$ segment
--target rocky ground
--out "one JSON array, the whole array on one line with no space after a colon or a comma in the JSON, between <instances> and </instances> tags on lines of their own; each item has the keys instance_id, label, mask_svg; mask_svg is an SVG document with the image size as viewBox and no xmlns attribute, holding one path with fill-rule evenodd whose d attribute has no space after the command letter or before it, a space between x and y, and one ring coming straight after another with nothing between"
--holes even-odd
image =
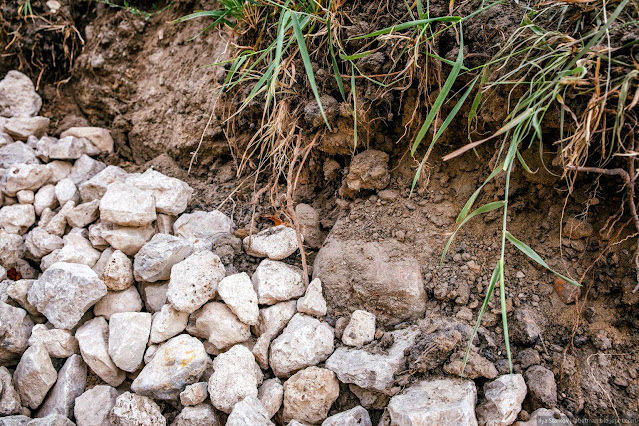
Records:
<instances>
[{"instance_id":1,"label":"rocky ground","mask_svg":"<svg viewBox=\"0 0 639 426\"><path fill-rule=\"evenodd\" d=\"M476 425L535 425L540 418L569 419L556 408L558 397L554 372L543 366L539 352L532 347L518 353L517 374L506 374L507 368L473 349L464 378L459 378L465 343L471 335L472 312L467 308L450 317L427 313L427 287L418 262L394 240L360 241L340 236L340 222L325 242L318 213L308 204L297 204L305 244L318 248L310 278L288 260L299 252L297 231L285 225L273 226L247 237L224 212L191 209L193 189L185 182L150 168L139 174L94 159L113 152L114 142L107 128L71 127L62 131L59 138L48 136L49 119L38 115L42 103L29 78L13 70L0 83L0 161L2 201L0 212L0 391L0 425L267 425L271 424L306 425ZM394 201L398 195L388 189L388 155L368 149L354 159L342 191L377 190L383 203ZM534 313L518 309L512 331L518 342L534 346L540 333ZM242 271L242 255L258 259L258 266ZM462 256L468 270L477 268L475 260ZM479 330L483 340L493 338L487 330Z\"/></svg>"}]
</instances>

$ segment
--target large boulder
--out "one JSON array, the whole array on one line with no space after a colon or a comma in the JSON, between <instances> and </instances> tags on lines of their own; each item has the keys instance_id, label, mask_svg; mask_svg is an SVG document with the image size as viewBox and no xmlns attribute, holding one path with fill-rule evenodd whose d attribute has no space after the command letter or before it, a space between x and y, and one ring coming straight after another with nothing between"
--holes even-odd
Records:
<instances>
[{"instance_id":1,"label":"large boulder","mask_svg":"<svg viewBox=\"0 0 639 426\"><path fill-rule=\"evenodd\" d=\"M380 242L364 242L360 240L340 240L330 236L316 257L313 269L313 278L320 278L323 285L324 295L328 304L329 314L337 315L346 314L358 309L373 313L379 322L384 325L392 325L408 320L421 318L425 311L426 299L419 262L407 252L407 248L393 239Z\"/></svg>"}]
</instances>

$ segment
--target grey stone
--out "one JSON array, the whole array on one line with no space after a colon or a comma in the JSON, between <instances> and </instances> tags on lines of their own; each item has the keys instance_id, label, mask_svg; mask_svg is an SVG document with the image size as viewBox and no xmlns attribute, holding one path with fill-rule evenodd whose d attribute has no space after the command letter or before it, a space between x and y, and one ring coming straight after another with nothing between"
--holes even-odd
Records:
<instances>
[{"instance_id":1,"label":"grey stone","mask_svg":"<svg viewBox=\"0 0 639 426\"><path fill-rule=\"evenodd\" d=\"M475 403L477 395L474 382L468 380L448 378L439 379L435 378L421 381L404 390L401 394L395 396L391 399L387 409L391 420L391 424L399 426L430 425L453 426L462 425L476 426Z\"/></svg>"},{"instance_id":2,"label":"grey stone","mask_svg":"<svg viewBox=\"0 0 639 426\"><path fill-rule=\"evenodd\" d=\"M94 176L106 168L106 164L95 160L84 153L79 159L74 162L72 169L68 177L72 180L75 185L80 185Z\"/></svg>"},{"instance_id":3,"label":"grey stone","mask_svg":"<svg viewBox=\"0 0 639 426\"><path fill-rule=\"evenodd\" d=\"M484 384L484 394L485 400L477 407L476 412L478 418L479 424L494 426L507 426L512 424L516 419L522 407L522 403L526 397L527 389L523 376L520 374L509 374L501 376L495 380Z\"/></svg>"},{"instance_id":4,"label":"grey stone","mask_svg":"<svg viewBox=\"0 0 639 426\"><path fill-rule=\"evenodd\" d=\"M186 386L184 390L180 394L180 401L182 405L187 406L194 406L199 404L205 401L208 397L208 382L198 382Z\"/></svg>"},{"instance_id":5,"label":"grey stone","mask_svg":"<svg viewBox=\"0 0 639 426\"><path fill-rule=\"evenodd\" d=\"M375 333L375 316L368 312L361 310L356 310L351 315L350 321L344 330L341 340L346 345L360 347L367 343L373 341Z\"/></svg>"},{"instance_id":6,"label":"grey stone","mask_svg":"<svg viewBox=\"0 0 639 426\"><path fill-rule=\"evenodd\" d=\"M186 329L189 334L206 339L219 351L223 350L238 343L246 342L251 335L249 326L239 320L225 304L218 302L211 302L204 305L202 308L190 315L188 324Z\"/></svg>"},{"instance_id":7,"label":"grey stone","mask_svg":"<svg viewBox=\"0 0 639 426\"><path fill-rule=\"evenodd\" d=\"M201 342L197 339L187 335L179 335L160 346L150 362L144 367L131 386L132 391L138 394L166 400L177 399L181 391L188 385L198 381L205 369L209 358Z\"/></svg>"},{"instance_id":8,"label":"grey stone","mask_svg":"<svg viewBox=\"0 0 639 426\"><path fill-rule=\"evenodd\" d=\"M22 408L19 394L15 389L12 381L12 377L6 367L0 365L0 382L2 391L0 394L0 415L4 415L17 414L21 412Z\"/></svg>"},{"instance_id":9,"label":"grey stone","mask_svg":"<svg viewBox=\"0 0 639 426\"><path fill-rule=\"evenodd\" d=\"M56 250L61 249L64 245L63 239L56 235L52 235L43 228L39 227L35 227L27 234L24 241L26 250L27 249L29 258L36 260L38 260Z\"/></svg>"},{"instance_id":10,"label":"grey stone","mask_svg":"<svg viewBox=\"0 0 639 426\"><path fill-rule=\"evenodd\" d=\"M34 85L29 77L18 71L12 70L8 72L0 83L0 116L5 117L29 117L37 115L42 105L42 101L39 95L36 93Z\"/></svg>"},{"instance_id":11,"label":"grey stone","mask_svg":"<svg viewBox=\"0 0 639 426\"><path fill-rule=\"evenodd\" d=\"M19 191L26 190L30 190L35 191L45 185L52 176L52 172L47 166L39 164L18 164L7 169L4 184L2 188L3 193L12 197L16 196Z\"/></svg>"},{"instance_id":12,"label":"grey stone","mask_svg":"<svg viewBox=\"0 0 639 426\"><path fill-rule=\"evenodd\" d=\"M44 135L49 125L50 121L47 117L36 116L34 117L16 117L10 118L4 126L4 131L8 134L15 140L26 141L29 136L34 135L39 138Z\"/></svg>"},{"instance_id":13,"label":"grey stone","mask_svg":"<svg viewBox=\"0 0 639 426\"><path fill-rule=\"evenodd\" d=\"M488 379L493 379L498 376L498 372L494 364L487 359L476 352L470 350L463 374L463 376L473 379L484 377ZM443 368L444 372L451 375L462 375L461 371L464 364L465 351L458 351L452 355L449 362Z\"/></svg>"},{"instance_id":14,"label":"grey stone","mask_svg":"<svg viewBox=\"0 0 639 426\"><path fill-rule=\"evenodd\" d=\"M112 183L117 182L122 182L127 178L128 173L118 166L108 166L92 177L79 185L79 189L81 197L84 202L88 202L101 199L107 191L107 187Z\"/></svg>"},{"instance_id":15,"label":"grey stone","mask_svg":"<svg viewBox=\"0 0 639 426\"><path fill-rule=\"evenodd\" d=\"M125 373L114 364L108 352L108 344L109 326L104 318L97 317L88 321L78 328L75 335L79 343L81 353L84 360L94 373L111 386L117 387L124 381L126 377Z\"/></svg>"},{"instance_id":16,"label":"grey stone","mask_svg":"<svg viewBox=\"0 0 639 426\"><path fill-rule=\"evenodd\" d=\"M80 228L84 228L99 218L99 200L95 200L78 205L68 212L66 216L67 221L70 226Z\"/></svg>"},{"instance_id":17,"label":"grey stone","mask_svg":"<svg viewBox=\"0 0 639 426\"><path fill-rule=\"evenodd\" d=\"M231 233L234 226L232 220L218 210L215 210L210 212L196 211L188 214L184 214L179 217L173 225L174 235L182 237L191 242L196 250L206 249L210 250L214 240L224 234Z\"/></svg>"},{"instance_id":18,"label":"grey stone","mask_svg":"<svg viewBox=\"0 0 639 426\"><path fill-rule=\"evenodd\" d=\"M0 265L7 269L15 266L17 261L22 257L25 249L23 238L17 234L7 232L0 228Z\"/></svg>"},{"instance_id":19,"label":"grey stone","mask_svg":"<svg viewBox=\"0 0 639 426\"><path fill-rule=\"evenodd\" d=\"M297 308L298 312L318 317L322 317L326 315L327 311L327 307L326 302L322 294L322 286L320 278L316 278L311 281L305 292L304 296L297 300Z\"/></svg>"},{"instance_id":20,"label":"grey stone","mask_svg":"<svg viewBox=\"0 0 639 426\"><path fill-rule=\"evenodd\" d=\"M118 391L113 387L106 385L97 385L76 398L74 408L74 414L77 426L110 426L110 413L119 395Z\"/></svg>"},{"instance_id":21,"label":"grey stone","mask_svg":"<svg viewBox=\"0 0 639 426\"><path fill-rule=\"evenodd\" d=\"M351 409L329 417L322 422L322 426L373 426L368 413L362 406L357 406Z\"/></svg>"},{"instance_id":22,"label":"grey stone","mask_svg":"<svg viewBox=\"0 0 639 426\"><path fill-rule=\"evenodd\" d=\"M535 408L554 408L557 404L557 387L553 372L540 365L536 365L527 369L524 375L525 380L528 390L529 397L532 403Z\"/></svg>"},{"instance_id":23,"label":"grey stone","mask_svg":"<svg viewBox=\"0 0 639 426\"><path fill-rule=\"evenodd\" d=\"M210 252L197 252L178 263L173 266L167 294L167 299L173 306L176 309L183 312L192 313L214 297L216 293L217 285L224 277L226 272L218 256Z\"/></svg>"},{"instance_id":24,"label":"grey stone","mask_svg":"<svg viewBox=\"0 0 639 426\"><path fill-rule=\"evenodd\" d=\"M74 160L80 158L86 151L84 142L80 139L70 136L61 138L54 143L51 143L48 148L48 156L50 159L65 160Z\"/></svg>"},{"instance_id":25,"label":"grey stone","mask_svg":"<svg viewBox=\"0 0 639 426\"><path fill-rule=\"evenodd\" d=\"M40 313L38 312L36 308L29 303L27 299L29 290L33 284L35 280L31 279L21 279L16 281L12 282L7 286L6 293L9 296L31 315L34 317L41 317Z\"/></svg>"},{"instance_id":26,"label":"grey stone","mask_svg":"<svg viewBox=\"0 0 639 426\"><path fill-rule=\"evenodd\" d=\"M175 264L180 262L192 254L192 245L185 239L166 234L155 234L151 240L143 246L135 256L134 265L134 273L137 281L154 282L161 280L169 280L171 273L171 269Z\"/></svg>"},{"instance_id":27,"label":"grey stone","mask_svg":"<svg viewBox=\"0 0 639 426\"><path fill-rule=\"evenodd\" d=\"M37 416L42 417L54 414L70 417L73 411L74 404L77 397L83 393L87 379L87 367L81 356L74 354L66 360L64 364L58 373L58 380L37 413Z\"/></svg>"},{"instance_id":28,"label":"grey stone","mask_svg":"<svg viewBox=\"0 0 639 426\"><path fill-rule=\"evenodd\" d=\"M102 277L106 286L109 290L116 291L124 290L133 284L133 265L129 257L119 250L115 250L106 264L104 268Z\"/></svg>"},{"instance_id":29,"label":"grey stone","mask_svg":"<svg viewBox=\"0 0 639 426\"><path fill-rule=\"evenodd\" d=\"M108 352L114 364L122 370L129 372L135 372L142 364L145 350L148 342L151 326L152 316L150 313L138 312L125 312L121 313L115 313L111 315L109 322Z\"/></svg>"},{"instance_id":30,"label":"grey stone","mask_svg":"<svg viewBox=\"0 0 639 426\"><path fill-rule=\"evenodd\" d=\"M258 321L259 315L258 298L250 278L245 272L228 276L222 279L218 285L217 291L220 297L230 309L243 323L251 325L256 325Z\"/></svg>"},{"instance_id":31,"label":"grey stone","mask_svg":"<svg viewBox=\"0 0 639 426\"><path fill-rule=\"evenodd\" d=\"M306 289L302 275L302 271L295 267L282 262L265 259L258 266L252 277L252 281L258 296L258 303L271 305L278 302L300 297L304 294Z\"/></svg>"},{"instance_id":32,"label":"grey stone","mask_svg":"<svg viewBox=\"0 0 639 426\"><path fill-rule=\"evenodd\" d=\"M149 343L160 343L183 332L187 325L189 318L189 314L185 312L181 312L174 309L171 305L165 304L160 311L155 313L153 316Z\"/></svg>"},{"instance_id":33,"label":"grey stone","mask_svg":"<svg viewBox=\"0 0 639 426\"><path fill-rule=\"evenodd\" d=\"M268 414L267 418L272 418L279 410L283 401L283 394L284 390L281 381L277 378L265 380L258 390L258 398Z\"/></svg>"},{"instance_id":34,"label":"grey stone","mask_svg":"<svg viewBox=\"0 0 639 426\"><path fill-rule=\"evenodd\" d=\"M571 420L559 410L556 408L552 409L540 408L531 413L529 421L518 421L513 424L513 426L538 426L544 423L553 422L549 424L569 425L572 424Z\"/></svg>"},{"instance_id":35,"label":"grey stone","mask_svg":"<svg viewBox=\"0 0 639 426\"><path fill-rule=\"evenodd\" d=\"M22 142L17 141L17 142L10 143L0 148L0 167L4 168L8 168L14 165L21 164L40 164L40 161L36 158L34 150Z\"/></svg>"},{"instance_id":36,"label":"grey stone","mask_svg":"<svg viewBox=\"0 0 639 426\"><path fill-rule=\"evenodd\" d=\"M356 395L359 400L361 405L365 408L374 410L378 410L383 409L387 406L390 399L388 395L378 392L362 388L354 384L350 384L349 387L352 393Z\"/></svg>"},{"instance_id":37,"label":"grey stone","mask_svg":"<svg viewBox=\"0 0 639 426\"><path fill-rule=\"evenodd\" d=\"M103 316L108 321L113 314L125 312L140 312L142 309L142 301L138 292L134 285L122 291L110 291L93 306L93 311L96 316Z\"/></svg>"},{"instance_id":38,"label":"grey stone","mask_svg":"<svg viewBox=\"0 0 639 426\"><path fill-rule=\"evenodd\" d=\"M284 390L282 416L282 420L286 422L294 419L303 422L313 424L317 424L326 419L329 410L331 406L339 396L339 383L335 375L332 371L326 369L315 367L309 367L298 372L284 383Z\"/></svg>"},{"instance_id":39,"label":"grey stone","mask_svg":"<svg viewBox=\"0 0 639 426\"><path fill-rule=\"evenodd\" d=\"M35 211L33 205L29 204L27 205L15 204L0 208L0 228L4 229L7 232L22 235L35 223Z\"/></svg>"},{"instance_id":40,"label":"grey stone","mask_svg":"<svg viewBox=\"0 0 639 426\"><path fill-rule=\"evenodd\" d=\"M175 419L171 426L222 426L222 422L220 421L219 416L215 409L209 404L204 403L193 406L185 407Z\"/></svg>"},{"instance_id":41,"label":"grey stone","mask_svg":"<svg viewBox=\"0 0 639 426\"><path fill-rule=\"evenodd\" d=\"M66 358L79 353L79 346L77 340L70 331L61 329L49 329L43 324L36 324L33 328L27 344L34 345L38 344L43 346L47 351L51 357L58 358Z\"/></svg>"},{"instance_id":42,"label":"grey stone","mask_svg":"<svg viewBox=\"0 0 639 426\"><path fill-rule=\"evenodd\" d=\"M295 208L295 213L300 227L300 231L303 235L304 243L313 249L318 249L321 247L324 240L324 234L320 229L320 218L319 213L311 205L300 203Z\"/></svg>"},{"instance_id":43,"label":"grey stone","mask_svg":"<svg viewBox=\"0 0 639 426\"><path fill-rule=\"evenodd\" d=\"M298 248L298 243L296 231L292 228L282 225L268 228L255 235L251 235L243 239L243 245L245 250L249 255L257 257L267 257L273 260L281 260L293 254Z\"/></svg>"},{"instance_id":44,"label":"grey stone","mask_svg":"<svg viewBox=\"0 0 639 426\"><path fill-rule=\"evenodd\" d=\"M143 282L138 284L147 312L156 312L160 311L167 301L168 282L148 283Z\"/></svg>"},{"instance_id":45,"label":"grey stone","mask_svg":"<svg viewBox=\"0 0 639 426\"><path fill-rule=\"evenodd\" d=\"M33 327L33 322L25 310L12 306L0 301L0 363L3 365L10 365L15 360L19 359L21 354L24 352L28 345L28 341Z\"/></svg>"},{"instance_id":46,"label":"grey stone","mask_svg":"<svg viewBox=\"0 0 639 426\"><path fill-rule=\"evenodd\" d=\"M32 286L28 295L28 301L34 306L57 328L68 329L75 327L84 313L106 294L107 290L105 285L89 267L84 265L60 262L53 265L45 271L42 275Z\"/></svg>"},{"instance_id":47,"label":"grey stone","mask_svg":"<svg viewBox=\"0 0 639 426\"><path fill-rule=\"evenodd\" d=\"M45 348L41 345L35 345L28 348L22 356L20 361L17 366L14 375L14 381L22 403L32 409L36 408L41 404L50 388L53 386L57 379L57 373Z\"/></svg>"},{"instance_id":48,"label":"grey stone","mask_svg":"<svg viewBox=\"0 0 639 426\"><path fill-rule=\"evenodd\" d=\"M166 420L157 404L151 399L141 395L137 395L130 392L125 392L117 398L110 414L110 421L112 426L166 426Z\"/></svg>"},{"instance_id":49,"label":"grey stone","mask_svg":"<svg viewBox=\"0 0 639 426\"><path fill-rule=\"evenodd\" d=\"M150 191L153 195L157 212L177 216L185 211L190 200L193 192L192 188L184 182L178 179L170 177L151 169L147 169L144 173L131 175L127 178L126 183L146 191Z\"/></svg>"},{"instance_id":50,"label":"grey stone","mask_svg":"<svg viewBox=\"0 0 639 426\"><path fill-rule=\"evenodd\" d=\"M75 426L75 424L65 416L58 414L52 414L45 417L33 419L26 424L26 426Z\"/></svg>"},{"instance_id":51,"label":"grey stone","mask_svg":"<svg viewBox=\"0 0 639 426\"><path fill-rule=\"evenodd\" d=\"M149 225L141 227L126 227L117 225L105 226L101 231L101 237L110 244L113 248L121 251L129 256L133 256L143 247L145 243L151 239L155 232L153 226Z\"/></svg>"},{"instance_id":52,"label":"grey stone","mask_svg":"<svg viewBox=\"0 0 639 426\"><path fill-rule=\"evenodd\" d=\"M226 425L229 426L243 426L247 425L262 426L275 426L269 419L268 414L265 409L257 398L252 396L248 396L234 406L232 411L228 417Z\"/></svg>"},{"instance_id":53,"label":"grey stone","mask_svg":"<svg viewBox=\"0 0 639 426\"><path fill-rule=\"evenodd\" d=\"M51 234L61 237L65 234L66 226L67 228L66 214L72 210L75 206L75 202L68 202L46 223L42 223L42 219L38 225L45 228L45 230ZM42 216L44 217L44 211Z\"/></svg>"},{"instance_id":54,"label":"grey stone","mask_svg":"<svg viewBox=\"0 0 639 426\"><path fill-rule=\"evenodd\" d=\"M61 180L70 176L72 172L74 167L71 163L57 160L56 161L52 161L47 164L47 168L51 170L51 177L47 183L55 185Z\"/></svg>"},{"instance_id":55,"label":"grey stone","mask_svg":"<svg viewBox=\"0 0 639 426\"><path fill-rule=\"evenodd\" d=\"M304 368L315 365L327 359L334 352L334 336L333 329L327 324L303 314L296 314L290 321L280 336L272 342L270 350L269 363L275 374L279 377L287 377Z\"/></svg>"},{"instance_id":56,"label":"grey stone","mask_svg":"<svg viewBox=\"0 0 639 426\"><path fill-rule=\"evenodd\" d=\"M78 138L85 138L89 140L93 146L95 146L102 153L109 153L113 152L114 146L114 142L109 130L97 127L71 127L60 134L61 139L68 136L72 136Z\"/></svg>"}]
</instances>

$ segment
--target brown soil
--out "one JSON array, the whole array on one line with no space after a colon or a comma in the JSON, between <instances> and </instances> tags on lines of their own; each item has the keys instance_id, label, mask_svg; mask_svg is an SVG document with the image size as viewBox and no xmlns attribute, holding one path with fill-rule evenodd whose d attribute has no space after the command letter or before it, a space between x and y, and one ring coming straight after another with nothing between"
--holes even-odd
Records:
<instances>
[{"instance_id":1,"label":"brown soil","mask_svg":"<svg viewBox=\"0 0 639 426\"><path fill-rule=\"evenodd\" d=\"M82 8L71 8L68 19L75 24L85 43L74 59L69 81L59 85L61 75L46 74L38 89L44 100L43 115L50 117L56 134L77 123L108 127L116 140L116 152L104 161L133 170L152 166L164 173L187 181L196 191L192 209L219 209L232 216L238 227L248 231L255 208L257 229L272 224L259 215L275 213L267 194L253 202L254 189L260 185L236 176L237 164L229 143L250 138L254 123L244 121L233 135L228 133L221 114L235 100L216 96L224 69L205 66L228 57L235 36L226 29L215 30L189 41L207 23L197 20L179 26L168 22L191 10L213 8L216 1L181 1L149 20L94 2L82 2ZM565 304L553 288L554 276L530 261L513 248L508 250L506 299L513 311L525 306L537 312L545 324L543 336L535 345L544 365L556 372L560 408L566 413L582 417L633 417L639 409L639 375L637 294L631 292L637 282L631 259L635 242L629 225L617 235L608 235L607 220L618 211L622 201L619 184L614 178L578 181L575 190L567 199L566 183L545 171L534 148L524 155L535 174L530 176L518 167L512 182L509 231L535 249L552 267L572 277L583 278L583 289L577 304ZM328 148L311 154L307 179L297 190L296 201L312 204L320 213L322 229L344 238L367 241L398 240L420 263L428 296L427 317L443 316L473 325L499 252L500 222L497 214L488 214L470 223L454 242L445 263L439 267L440 256L463 204L487 175L493 151L490 145L444 164L440 156L461 145L467 134L462 113L433 154L414 197L407 197L417 164L406 152L407 142L394 143L403 132L403 120L415 101L415 89L401 99L371 100L371 110L402 112L374 125L364 144L390 154L391 181L383 197L372 191L359 193L353 201L338 196L338 188L352 155ZM517 27L521 17L518 7L499 6L465 28L467 47L473 62L491 53L484 46L495 46ZM493 297L477 342L481 354L504 370L505 356L498 297ZM563 221L576 216L585 219L595 230L587 238L571 240L561 234ZM481 132L492 130L503 119L505 98L493 98L494 109L483 111ZM504 193L499 183L489 185L479 202L491 201ZM329 159L340 164L337 179L325 179L322 169ZM252 269L258 261L238 254L234 261L238 270ZM346 409L355 404L353 395L346 390L336 405ZM453 36L440 39L442 53L456 49ZM339 131L326 138L349 144L347 136ZM14 59L0 65L0 75L19 64ZM25 64L22 69L36 80L40 70ZM446 14L447 1L431 10L435 16ZM513 360L527 346L513 342ZM44 11L43 1L33 0L34 8ZM312 265L316 251L308 250L308 265ZM16 11L5 5L4 18ZM25 40L24 49L32 48L36 42ZM520 362L515 362L514 371L521 371Z\"/></svg>"}]
</instances>

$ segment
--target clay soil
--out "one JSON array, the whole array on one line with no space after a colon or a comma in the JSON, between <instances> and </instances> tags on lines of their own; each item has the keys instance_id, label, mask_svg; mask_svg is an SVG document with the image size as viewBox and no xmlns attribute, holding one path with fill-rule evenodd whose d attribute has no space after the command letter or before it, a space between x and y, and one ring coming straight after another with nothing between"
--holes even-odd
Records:
<instances>
[{"instance_id":1,"label":"clay soil","mask_svg":"<svg viewBox=\"0 0 639 426\"><path fill-rule=\"evenodd\" d=\"M215 8L216 1L174 1L168 9L147 19L96 1L62 1L58 17L78 30L67 37L40 29L24 30L39 23L18 18L14 2L6 1L2 11L7 33L20 29L23 38L0 61L0 78L10 69L20 69L35 80L43 100L43 114L51 119L54 136L72 125L91 125L109 128L116 142L116 151L103 161L134 171L152 166L163 173L183 179L196 190L190 209L219 209L232 217L240 232L248 233L274 224L267 216L277 214L280 206L266 194L254 198L261 181L247 183L247 174L236 176L238 160L231 146L251 137L256 123L247 119L230 132L222 118L237 100L216 95L226 69L205 66L229 57L235 37L228 28L212 31L190 41L206 24L203 20L176 25L169 22L193 10ZM584 283L576 303L566 304L554 285L556 278L513 249L508 251L506 296L511 316L519 308L529 309L543 331L534 348L541 354L541 363L556 373L560 410L578 418L635 417L639 408L638 293L632 293L637 281L632 259L636 242L626 216L622 213L612 232L610 224L622 204L621 186L614 178L581 178L570 195L564 180L541 167L537 146L524 153L530 167L538 173L530 175L518 167L514 173L509 214L509 231L535 249L555 269ZM454 242L442 267L439 259L462 205L489 174L494 148L491 144L446 163L441 156L461 146L467 138L463 112L433 153L415 193L409 199L409 189L418 164L407 152L409 142L401 137L404 123L415 101L416 88L401 97L371 98L369 107L385 117L364 134L359 151L372 147L390 155L391 182L383 193L362 191L351 198L340 197L339 189L354 153L348 153L349 135L337 125L334 134L325 137L337 145L312 151L302 182L296 190L295 203L306 202L319 211L323 233L366 242L395 240L420 263L428 298L426 316L451 318L473 325L498 255L500 239L500 216L490 214L470 223ZM491 54L487 46L496 46L517 28L522 16L519 7L501 5L465 27L466 46L471 63ZM479 353L507 373L498 297L493 298L480 330ZM481 113L481 132L495 131L503 117L505 98L494 97L494 107ZM583 219L593 229L584 238L570 239L561 229L569 218ZM500 181L490 185L478 202L490 202L504 194ZM238 270L252 270L258 260L238 253L233 258ZM521 371L518 355L527 347L514 340L513 347L514 371ZM454 49L454 37L441 37L439 49L445 54ZM403 379L408 382L421 373L416 361ZM341 409L354 405L347 392L337 403ZM317 250L307 247L307 263L311 269ZM445 15L447 4L435 4L432 14ZM31 0L35 10L45 11L44 0ZM336 95L331 83L319 82L327 94ZM547 147L548 164L552 164L554 146ZM324 174L328 163L338 166L334 173ZM152 5L141 2L138 7L149 11ZM342 314L333 310L332 322ZM471 2L462 9L474 10ZM38 63L48 65L44 73ZM300 265L300 257L289 260ZM549 142L556 130L549 130Z\"/></svg>"}]
</instances>

